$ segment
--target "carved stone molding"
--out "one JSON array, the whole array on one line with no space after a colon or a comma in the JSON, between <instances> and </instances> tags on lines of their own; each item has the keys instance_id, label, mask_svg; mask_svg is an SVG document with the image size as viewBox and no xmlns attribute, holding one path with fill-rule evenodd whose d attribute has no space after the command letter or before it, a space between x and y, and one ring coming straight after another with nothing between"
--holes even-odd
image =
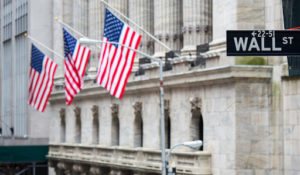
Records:
<instances>
[{"instance_id":1,"label":"carved stone molding","mask_svg":"<svg viewBox=\"0 0 300 175\"><path fill-rule=\"evenodd\" d=\"M202 103L200 98L196 97L194 97L190 99L191 107L191 112L194 113L192 114L197 113L201 112L201 107Z\"/></svg>"},{"instance_id":2,"label":"carved stone molding","mask_svg":"<svg viewBox=\"0 0 300 175\"><path fill-rule=\"evenodd\" d=\"M60 119L63 120L65 119L65 108L61 108L59 112L60 116Z\"/></svg>"},{"instance_id":3,"label":"carved stone molding","mask_svg":"<svg viewBox=\"0 0 300 175\"><path fill-rule=\"evenodd\" d=\"M85 166L79 164L75 164L72 166L72 170L75 172L82 173L86 172L88 168Z\"/></svg>"},{"instance_id":4,"label":"carved stone molding","mask_svg":"<svg viewBox=\"0 0 300 175\"><path fill-rule=\"evenodd\" d=\"M66 163L62 162L58 162L57 165L58 169L65 170L67 170L69 167Z\"/></svg>"},{"instance_id":5,"label":"carved stone molding","mask_svg":"<svg viewBox=\"0 0 300 175\"><path fill-rule=\"evenodd\" d=\"M142 112L142 103L140 102L136 102L132 105L134 109L134 112L135 116L141 116Z\"/></svg>"},{"instance_id":6,"label":"carved stone molding","mask_svg":"<svg viewBox=\"0 0 300 175\"><path fill-rule=\"evenodd\" d=\"M78 107L77 106L74 110L75 116L78 117L80 116L81 109Z\"/></svg>"},{"instance_id":7,"label":"carved stone molding","mask_svg":"<svg viewBox=\"0 0 300 175\"><path fill-rule=\"evenodd\" d=\"M170 112L170 101L168 100L164 100L164 106L165 116L169 116Z\"/></svg>"},{"instance_id":8,"label":"carved stone molding","mask_svg":"<svg viewBox=\"0 0 300 175\"><path fill-rule=\"evenodd\" d=\"M96 175L101 174L101 169L96 167L90 167L90 171L89 169L90 174Z\"/></svg>"},{"instance_id":9,"label":"carved stone molding","mask_svg":"<svg viewBox=\"0 0 300 175\"><path fill-rule=\"evenodd\" d=\"M91 107L93 118L93 119L97 119L99 114L99 109L97 105L93 105L92 109Z\"/></svg>"},{"instance_id":10,"label":"carved stone molding","mask_svg":"<svg viewBox=\"0 0 300 175\"><path fill-rule=\"evenodd\" d=\"M119 109L119 105L114 103L114 104L111 105L112 118L113 117L118 117Z\"/></svg>"}]
</instances>

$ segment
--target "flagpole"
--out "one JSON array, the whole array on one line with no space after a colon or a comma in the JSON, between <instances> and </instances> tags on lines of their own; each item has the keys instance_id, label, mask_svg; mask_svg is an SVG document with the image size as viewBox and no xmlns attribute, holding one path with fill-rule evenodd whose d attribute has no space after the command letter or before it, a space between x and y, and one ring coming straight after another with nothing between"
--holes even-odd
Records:
<instances>
[{"instance_id":1,"label":"flagpole","mask_svg":"<svg viewBox=\"0 0 300 175\"><path fill-rule=\"evenodd\" d=\"M64 60L66 59L58 53L48 47L42 43L30 36L26 33L23 35L36 43L40 45L49 51L53 53L60 58Z\"/></svg>"},{"instance_id":2,"label":"flagpole","mask_svg":"<svg viewBox=\"0 0 300 175\"><path fill-rule=\"evenodd\" d=\"M83 35L83 34L76 30L74 28L60 20L58 17L55 17L55 20L59 23L65 26L73 32L79 35L81 36L79 37L87 37Z\"/></svg>"},{"instance_id":3,"label":"flagpole","mask_svg":"<svg viewBox=\"0 0 300 175\"><path fill-rule=\"evenodd\" d=\"M149 36L154 40L170 51L171 51L173 50L164 43L159 40L153 35L140 26L132 20L126 16L118 10L110 5L108 5L110 4L106 2L103 0L99 0L103 3L116 12L130 22L145 33ZM180 55L179 56L176 52L175 54L177 54L175 55L179 57Z\"/></svg>"},{"instance_id":4,"label":"flagpole","mask_svg":"<svg viewBox=\"0 0 300 175\"><path fill-rule=\"evenodd\" d=\"M163 63L161 59L157 58L156 58L145 53L137 50L125 45L121 44L117 42L108 42L99 40L95 40L86 38L80 38L79 41L80 43L85 44L92 44L103 43L116 44L122 46L140 54L152 60L159 62L160 80L160 101L161 125L161 146L162 170L162 175L166 175L166 161L165 154L166 156L165 149L165 126L164 107L164 96L163 77Z\"/></svg>"},{"instance_id":5,"label":"flagpole","mask_svg":"<svg viewBox=\"0 0 300 175\"><path fill-rule=\"evenodd\" d=\"M55 17L55 20L62 25L66 27L70 30L75 33L81 37L87 37L85 35L76 30L72 27L61 20L57 17ZM101 48L99 47L98 47L99 49Z\"/></svg>"}]
</instances>

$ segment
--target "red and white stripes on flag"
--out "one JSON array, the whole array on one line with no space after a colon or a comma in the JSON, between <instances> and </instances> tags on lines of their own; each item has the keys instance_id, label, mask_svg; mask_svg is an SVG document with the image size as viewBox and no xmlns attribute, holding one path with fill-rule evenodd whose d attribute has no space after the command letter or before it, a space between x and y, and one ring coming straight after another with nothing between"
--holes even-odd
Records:
<instances>
[{"instance_id":1,"label":"red and white stripes on flag","mask_svg":"<svg viewBox=\"0 0 300 175\"><path fill-rule=\"evenodd\" d=\"M80 92L81 89L83 85L83 79L86 68L89 58L91 52L87 47L81 46L79 42L70 34L64 29L63 28L64 38L64 44L65 62L64 66L65 78L65 88L66 102L69 106L71 104L75 95Z\"/></svg>"},{"instance_id":2,"label":"red and white stripes on flag","mask_svg":"<svg viewBox=\"0 0 300 175\"><path fill-rule=\"evenodd\" d=\"M31 59L31 63L29 79L29 87L28 100L30 105L34 108L39 111L44 112L45 109L53 86L54 78L55 73L57 68L57 64L55 63L49 58L40 51L33 45L32 46Z\"/></svg>"},{"instance_id":3,"label":"red and white stripes on flag","mask_svg":"<svg viewBox=\"0 0 300 175\"><path fill-rule=\"evenodd\" d=\"M121 99L123 95L127 81L132 69L136 52L133 51L125 47L116 44L108 43L103 43L101 49L96 82L101 86L107 89L110 93L113 96ZM137 49L141 39L141 35L137 34L133 29L126 24L121 21L108 10L106 8L105 25L103 41L106 42L116 42L124 45L134 49Z\"/></svg>"}]
</instances>

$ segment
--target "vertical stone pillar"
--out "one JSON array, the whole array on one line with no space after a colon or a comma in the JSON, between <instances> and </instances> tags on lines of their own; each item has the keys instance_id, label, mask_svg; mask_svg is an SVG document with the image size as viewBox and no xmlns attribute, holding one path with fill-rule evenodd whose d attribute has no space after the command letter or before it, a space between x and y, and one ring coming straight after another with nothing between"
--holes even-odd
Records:
<instances>
[{"instance_id":1,"label":"vertical stone pillar","mask_svg":"<svg viewBox=\"0 0 300 175\"><path fill-rule=\"evenodd\" d=\"M64 55L63 46L63 32L61 26L57 21L53 20L53 44L52 48L57 52L62 55ZM58 65L58 66L55 77L57 78L61 78L61 81L63 81L64 73L64 60L57 56L58 55L53 55L54 62L55 61ZM63 2L60 0L54 0L53 3L53 15L54 17L58 17L60 19L64 19L63 16Z\"/></svg>"},{"instance_id":2,"label":"vertical stone pillar","mask_svg":"<svg viewBox=\"0 0 300 175\"><path fill-rule=\"evenodd\" d=\"M210 42L212 39L212 30L211 32L212 26L212 0L189 0L187 1L183 1L183 26L182 30L183 34L183 47L182 52L187 54L188 53L192 53L196 51L196 45L198 45Z\"/></svg>"},{"instance_id":3,"label":"vertical stone pillar","mask_svg":"<svg viewBox=\"0 0 300 175\"><path fill-rule=\"evenodd\" d=\"M153 0L129 0L129 18L133 20L133 21L152 34L154 34L154 4ZM137 28L129 23L129 25L135 29L138 33L142 35L142 39L141 42L139 46L139 50L148 54L151 55L154 53L154 43L152 39L147 35ZM138 66L138 59L142 57L144 57L140 55L137 55L135 59L133 70L137 70Z\"/></svg>"},{"instance_id":4,"label":"vertical stone pillar","mask_svg":"<svg viewBox=\"0 0 300 175\"><path fill-rule=\"evenodd\" d=\"M77 1L73 1L73 24L74 28L84 35L87 36L88 34L88 0L75 0ZM76 37L78 37L77 35Z\"/></svg>"},{"instance_id":5,"label":"vertical stone pillar","mask_svg":"<svg viewBox=\"0 0 300 175\"><path fill-rule=\"evenodd\" d=\"M73 0L64 0L63 3L63 21L68 24L68 25L73 26Z\"/></svg>"},{"instance_id":6,"label":"vertical stone pillar","mask_svg":"<svg viewBox=\"0 0 300 175\"><path fill-rule=\"evenodd\" d=\"M126 16L128 16L128 0L108 0L108 3L113 7L117 9L121 12ZM118 15L112 11L113 13L119 17L119 15ZM121 19L124 21L124 20L122 17Z\"/></svg>"},{"instance_id":7,"label":"vertical stone pillar","mask_svg":"<svg viewBox=\"0 0 300 175\"><path fill-rule=\"evenodd\" d=\"M182 0L155 0L154 3L154 32L157 38L168 45L172 50L176 51L180 51L182 47L182 37L181 33L182 23ZM165 52L167 52L167 49L166 49L156 42L155 45L155 52L154 56L159 57L163 57L165 56Z\"/></svg>"},{"instance_id":8,"label":"vertical stone pillar","mask_svg":"<svg viewBox=\"0 0 300 175\"><path fill-rule=\"evenodd\" d=\"M89 0L88 6L89 12L88 10L89 16L88 22L89 24L88 33L90 38L100 40L102 39L103 35L104 26L105 10L104 4L101 1L97 0ZM90 65L88 70L88 74L91 76L95 76L96 74L97 66L100 52L100 48L101 44L97 45L88 45L91 50L90 61Z\"/></svg>"},{"instance_id":9,"label":"vertical stone pillar","mask_svg":"<svg viewBox=\"0 0 300 175\"><path fill-rule=\"evenodd\" d=\"M89 4L89 0L75 0L77 1L72 1L73 3L73 28L85 36L88 36L89 28L89 8L88 10ZM88 70L90 69L90 63L91 61L89 60L86 70L85 74L88 74ZM81 37L81 36L75 33L73 33L74 37L78 39Z\"/></svg>"}]
</instances>

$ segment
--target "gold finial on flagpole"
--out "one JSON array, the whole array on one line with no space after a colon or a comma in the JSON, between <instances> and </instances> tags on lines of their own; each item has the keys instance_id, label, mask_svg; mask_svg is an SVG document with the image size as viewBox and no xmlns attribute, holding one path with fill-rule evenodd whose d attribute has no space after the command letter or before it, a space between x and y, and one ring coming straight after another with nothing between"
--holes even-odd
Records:
<instances>
[{"instance_id":1,"label":"gold finial on flagpole","mask_svg":"<svg viewBox=\"0 0 300 175\"><path fill-rule=\"evenodd\" d=\"M24 36L27 37L28 36L27 33L24 33Z\"/></svg>"},{"instance_id":2,"label":"gold finial on flagpole","mask_svg":"<svg viewBox=\"0 0 300 175\"><path fill-rule=\"evenodd\" d=\"M55 17L55 20L58 21L60 19L57 17Z\"/></svg>"}]
</instances>

